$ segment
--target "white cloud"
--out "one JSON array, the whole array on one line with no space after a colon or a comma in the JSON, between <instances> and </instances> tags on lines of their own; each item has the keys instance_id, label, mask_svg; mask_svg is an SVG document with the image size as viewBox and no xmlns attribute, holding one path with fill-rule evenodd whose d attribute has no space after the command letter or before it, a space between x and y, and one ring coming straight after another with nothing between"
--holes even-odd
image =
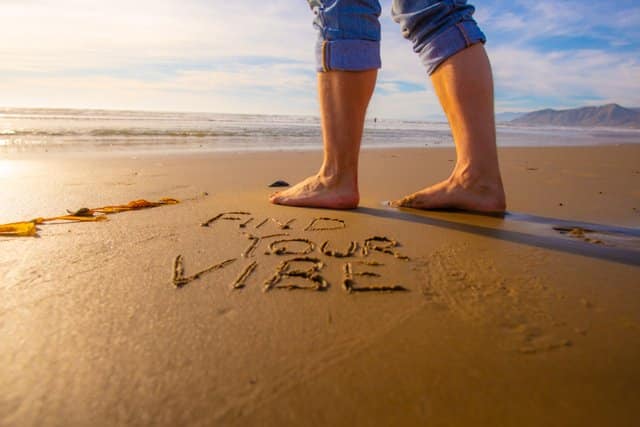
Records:
<instances>
[{"instance_id":1,"label":"white cloud","mask_svg":"<svg viewBox=\"0 0 640 427\"><path fill-rule=\"evenodd\" d=\"M41 1L3 5L3 23L0 27L0 52L3 56L2 70L36 70L53 71L77 68L84 69L135 65L150 60L208 59L224 56L285 56L312 59L313 34L309 18L303 22L295 17L307 9L303 3L293 7L285 1L271 1L259 7L256 2L198 1L158 1L140 0L135 2L118 0L97 3L75 0L61 1Z\"/></svg>"},{"instance_id":2,"label":"white cloud","mask_svg":"<svg viewBox=\"0 0 640 427\"><path fill-rule=\"evenodd\" d=\"M535 97L551 99L555 99L555 106L567 105L575 107L581 100L592 98L596 103L617 102L627 106L636 106L640 104L640 62L636 59L620 53L610 53L594 50L587 50L541 53L535 50L509 47L491 48L490 53L493 62L496 85L509 99L516 98L522 99L522 104L531 109L529 98Z\"/></svg>"},{"instance_id":3,"label":"white cloud","mask_svg":"<svg viewBox=\"0 0 640 427\"><path fill-rule=\"evenodd\" d=\"M492 26L497 30L504 31L519 31L524 30L528 27L528 23L524 17L511 12L506 12L495 17L492 22Z\"/></svg>"},{"instance_id":4,"label":"white cloud","mask_svg":"<svg viewBox=\"0 0 640 427\"><path fill-rule=\"evenodd\" d=\"M316 114L313 49L316 36L311 25L312 15L306 3L287 0L256 1L198 0L114 0L107 2L88 2L84 0L0 0L2 23L0 27L0 104L7 106L54 106L236 112L270 112ZM498 110L539 108L549 106L575 106L582 102L614 101L633 106L640 106L640 64L636 45L640 23L640 7L618 10L603 0L586 5L582 2L492 0L475 3L478 8L476 17L489 37L488 49L494 68L496 85L502 97L497 100ZM418 118L440 113L440 109L423 67L396 25L389 18L390 0L383 0L383 67L379 76L380 87L370 107L370 113L379 117ZM586 36L599 38L621 50L560 50L533 46L540 34L547 36ZM408 86L425 88L418 92L403 91ZM600 27L617 29L603 32ZM536 104L543 97L545 105Z\"/></svg>"}]
</instances>

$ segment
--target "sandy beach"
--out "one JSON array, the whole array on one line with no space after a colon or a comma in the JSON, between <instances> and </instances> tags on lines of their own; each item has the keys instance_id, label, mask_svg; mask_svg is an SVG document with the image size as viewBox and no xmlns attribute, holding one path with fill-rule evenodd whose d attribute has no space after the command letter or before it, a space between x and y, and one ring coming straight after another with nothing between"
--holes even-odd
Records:
<instances>
[{"instance_id":1,"label":"sandy beach","mask_svg":"<svg viewBox=\"0 0 640 427\"><path fill-rule=\"evenodd\" d=\"M293 183L317 169L320 152L222 153L199 154L17 153L0 155L0 224L59 214L74 209L171 197L181 200L179 204L113 215L99 223L62 223L42 225L37 237L0 237L0 426L162 425L225 426L341 425L348 426L632 426L637 425L640 383L640 145L594 147L501 148L499 153L508 199L508 214L503 218L456 212L426 212L393 209L382 204L446 177L456 156L452 148L365 150L361 158L361 208L349 211L292 208L267 204L268 185L277 179Z\"/></svg>"}]
</instances>

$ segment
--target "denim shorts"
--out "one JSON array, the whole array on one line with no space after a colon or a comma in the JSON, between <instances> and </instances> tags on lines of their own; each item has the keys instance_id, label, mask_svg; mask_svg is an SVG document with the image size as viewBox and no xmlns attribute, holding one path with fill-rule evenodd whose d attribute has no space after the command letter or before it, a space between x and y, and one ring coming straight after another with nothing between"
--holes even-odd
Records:
<instances>
[{"instance_id":1,"label":"denim shorts","mask_svg":"<svg viewBox=\"0 0 640 427\"><path fill-rule=\"evenodd\" d=\"M319 34L316 49L317 71L322 72L333 70L358 71L381 68L380 47L381 34L379 19L381 8L378 0L307 0L315 16L314 25ZM485 42L486 38L472 17L475 8L464 0L393 0L391 14L394 21L400 24L402 35L413 44L413 48L430 74L445 60L456 53L476 43Z\"/></svg>"}]
</instances>

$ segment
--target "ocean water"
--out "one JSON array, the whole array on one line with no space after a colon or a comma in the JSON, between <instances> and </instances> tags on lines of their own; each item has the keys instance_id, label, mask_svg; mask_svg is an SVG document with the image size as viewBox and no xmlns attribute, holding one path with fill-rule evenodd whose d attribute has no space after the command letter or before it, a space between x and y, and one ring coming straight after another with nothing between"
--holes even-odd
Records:
<instances>
[{"instance_id":1,"label":"ocean water","mask_svg":"<svg viewBox=\"0 0 640 427\"><path fill-rule=\"evenodd\" d=\"M57 109L5 109L0 109L0 152L65 151L225 151L316 150L321 148L320 124L318 117L281 115L256 115L93 110ZM498 146L566 146L640 143L640 130L589 128L528 127L498 124ZM453 146L453 141L447 124L438 122L376 119L369 117L366 123L362 146L366 148Z\"/></svg>"}]
</instances>

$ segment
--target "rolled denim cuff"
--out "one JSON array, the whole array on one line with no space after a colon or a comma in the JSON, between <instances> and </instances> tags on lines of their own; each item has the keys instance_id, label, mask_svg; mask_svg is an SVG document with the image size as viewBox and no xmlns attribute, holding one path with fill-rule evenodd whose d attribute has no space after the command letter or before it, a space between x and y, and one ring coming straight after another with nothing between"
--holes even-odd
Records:
<instances>
[{"instance_id":1,"label":"rolled denim cuff","mask_svg":"<svg viewBox=\"0 0 640 427\"><path fill-rule=\"evenodd\" d=\"M344 39L328 41L320 39L317 43L315 48L317 69L318 72L326 72L332 70L355 71L361 71L381 68L380 41L364 40L352 40Z\"/></svg>"},{"instance_id":2,"label":"rolled denim cuff","mask_svg":"<svg viewBox=\"0 0 640 427\"><path fill-rule=\"evenodd\" d=\"M464 20L449 27L441 33L437 35L430 41L418 52L417 52L429 75L433 73L442 62L462 50L480 42L485 43L487 39L474 20Z\"/></svg>"}]
</instances>

